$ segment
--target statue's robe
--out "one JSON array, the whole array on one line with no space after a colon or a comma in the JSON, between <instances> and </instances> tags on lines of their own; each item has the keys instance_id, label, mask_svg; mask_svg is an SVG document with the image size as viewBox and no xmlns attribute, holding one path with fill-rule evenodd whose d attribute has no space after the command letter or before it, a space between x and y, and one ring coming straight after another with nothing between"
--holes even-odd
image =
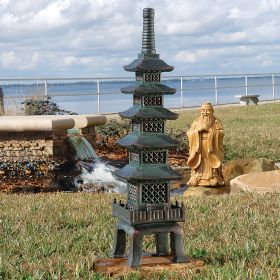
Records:
<instances>
[{"instance_id":1,"label":"statue's robe","mask_svg":"<svg viewBox=\"0 0 280 280\"><path fill-rule=\"evenodd\" d=\"M211 186L220 185L224 185L221 167L222 167L223 157L223 143L224 131L221 122L215 118L212 124L208 130L198 131L201 124L201 117L198 117L193 123L190 129L187 133L189 141L189 156L188 160L187 165L192 168L191 180L188 182L192 185Z\"/></svg>"}]
</instances>

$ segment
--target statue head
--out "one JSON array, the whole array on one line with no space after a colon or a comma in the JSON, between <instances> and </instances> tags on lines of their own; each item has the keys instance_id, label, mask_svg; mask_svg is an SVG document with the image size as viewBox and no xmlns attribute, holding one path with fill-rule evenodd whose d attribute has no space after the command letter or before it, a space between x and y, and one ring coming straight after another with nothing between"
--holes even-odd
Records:
<instances>
[{"instance_id":1,"label":"statue head","mask_svg":"<svg viewBox=\"0 0 280 280\"><path fill-rule=\"evenodd\" d=\"M212 104L209 102L205 102L207 103L203 103L201 107L201 115L206 117L213 116L214 109L213 108Z\"/></svg>"}]
</instances>

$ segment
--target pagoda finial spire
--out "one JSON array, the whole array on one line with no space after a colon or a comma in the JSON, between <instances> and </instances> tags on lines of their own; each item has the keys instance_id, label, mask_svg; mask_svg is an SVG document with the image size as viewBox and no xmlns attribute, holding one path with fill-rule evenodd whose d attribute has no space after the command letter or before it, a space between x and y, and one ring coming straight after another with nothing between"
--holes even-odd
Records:
<instances>
[{"instance_id":1,"label":"pagoda finial spire","mask_svg":"<svg viewBox=\"0 0 280 280\"><path fill-rule=\"evenodd\" d=\"M156 54L155 43L154 24L154 9L152 8L145 8L143 11L143 24L142 43L142 54Z\"/></svg>"}]
</instances>

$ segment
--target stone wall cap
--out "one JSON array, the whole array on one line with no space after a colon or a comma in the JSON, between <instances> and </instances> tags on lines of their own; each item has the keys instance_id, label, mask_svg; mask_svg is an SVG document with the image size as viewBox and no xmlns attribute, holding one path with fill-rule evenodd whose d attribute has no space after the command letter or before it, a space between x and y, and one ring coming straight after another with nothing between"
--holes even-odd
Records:
<instances>
[{"instance_id":1,"label":"stone wall cap","mask_svg":"<svg viewBox=\"0 0 280 280\"><path fill-rule=\"evenodd\" d=\"M91 126L97 126L102 125L106 123L106 117L97 115L38 115L34 116L0 116L0 131L52 131L64 129L66 130L68 129L75 128L79 129Z\"/></svg>"}]
</instances>

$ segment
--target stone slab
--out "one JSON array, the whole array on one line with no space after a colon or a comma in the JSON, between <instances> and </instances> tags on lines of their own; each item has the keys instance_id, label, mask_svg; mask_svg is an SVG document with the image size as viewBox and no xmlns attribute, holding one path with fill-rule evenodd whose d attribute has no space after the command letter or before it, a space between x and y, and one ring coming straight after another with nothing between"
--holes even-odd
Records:
<instances>
[{"instance_id":1,"label":"stone slab","mask_svg":"<svg viewBox=\"0 0 280 280\"><path fill-rule=\"evenodd\" d=\"M242 191L251 192L265 193L270 192L276 192L280 193L280 170L275 170L273 171L261 172L242 175L237 177L234 179L230 181L231 192L233 193Z\"/></svg>"},{"instance_id":2,"label":"stone slab","mask_svg":"<svg viewBox=\"0 0 280 280\"><path fill-rule=\"evenodd\" d=\"M97 126L105 124L107 120L105 116L97 115L64 115L66 116L60 115L62 116L53 116L62 118L65 117L69 118L70 117L74 120L75 124L75 125L73 128L81 129L87 127L93 126Z\"/></svg>"},{"instance_id":3,"label":"stone slab","mask_svg":"<svg viewBox=\"0 0 280 280\"><path fill-rule=\"evenodd\" d=\"M81 129L85 127L92 126L96 126L101 125L106 123L106 117L97 115L40 115L36 116L0 116L0 131L22 131L54 131L63 129L65 130L73 128Z\"/></svg>"},{"instance_id":4,"label":"stone slab","mask_svg":"<svg viewBox=\"0 0 280 280\"><path fill-rule=\"evenodd\" d=\"M182 274L183 273L190 269L194 269L199 270L203 269L204 263L200 260L195 259L188 257L189 262L185 263L172 263L172 257L170 256L157 257L153 256L142 256L142 266L137 269L130 268L127 264L127 258L105 258L96 260L94 264L95 266L95 271L103 274L107 274L109 276L124 276L129 273L138 271L142 274L146 275L150 273L156 273L156 272L160 273L164 271L175 272Z\"/></svg>"},{"instance_id":5,"label":"stone slab","mask_svg":"<svg viewBox=\"0 0 280 280\"><path fill-rule=\"evenodd\" d=\"M219 195L228 194L231 192L230 187L231 186L225 185L227 186L209 187L190 187L185 191L183 195L185 198L190 196L215 195Z\"/></svg>"},{"instance_id":6,"label":"stone slab","mask_svg":"<svg viewBox=\"0 0 280 280\"><path fill-rule=\"evenodd\" d=\"M24 118L26 117L18 118L4 118L3 120L1 116L0 121L0 132L13 132L36 131L52 131L64 129L68 129L74 127L75 123L73 119L69 118L62 119L40 118Z\"/></svg>"}]
</instances>

